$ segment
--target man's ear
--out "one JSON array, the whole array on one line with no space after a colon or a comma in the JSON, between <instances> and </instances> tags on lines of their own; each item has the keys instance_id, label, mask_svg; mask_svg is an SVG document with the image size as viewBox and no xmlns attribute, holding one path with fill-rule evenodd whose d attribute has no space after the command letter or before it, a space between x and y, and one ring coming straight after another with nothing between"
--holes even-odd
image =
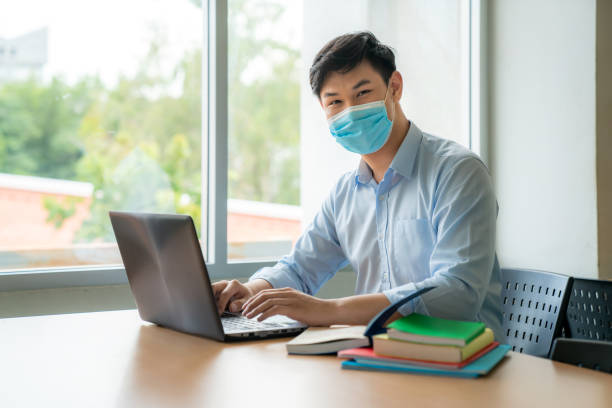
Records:
<instances>
[{"instance_id":1,"label":"man's ear","mask_svg":"<svg viewBox=\"0 0 612 408\"><path fill-rule=\"evenodd\" d=\"M401 98L403 90L403 79L400 72L398 70L394 71L389 79L389 85L391 89L392 93L393 102L398 103Z\"/></svg>"}]
</instances>

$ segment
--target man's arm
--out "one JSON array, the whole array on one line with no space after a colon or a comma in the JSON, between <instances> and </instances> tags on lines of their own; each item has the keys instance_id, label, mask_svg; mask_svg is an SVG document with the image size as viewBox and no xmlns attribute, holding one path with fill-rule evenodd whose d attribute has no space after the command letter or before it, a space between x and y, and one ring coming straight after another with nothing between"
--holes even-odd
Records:
<instances>
[{"instance_id":1,"label":"man's arm","mask_svg":"<svg viewBox=\"0 0 612 408\"><path fill-rule=\"evenodd\" d=\"M243 314L248 318L254 318L259 315L258 320L260 321L277 314L284 315L312 326L329 326L333 324L365 325L378 313L391 303L383 293L359 295L336 299L320 299L303 293L291 288L263 290L249 299L244 305ZM396 312L390 320L394 320L402 316Z\"/></svg>"},{"instance_id":2,"label":"man's arm","mask_svg":"<svg viewBox=\"0 0 612 408\"><path fill-rule=\"evenodd\" d=\"M338 188L344 182L342 177L324 201L313 221L306 229L297 241L290 255L284 257L274 266L261 269L251 276L248 283L242 284L236 280L230 282L226 281L217 282L213 285L219 314L229 306L229 311L239 311L247 300L262 291L274 288L292 288L307 294L313 294L342 267L348 262L340 245L335 228L334 207L334 198Z\"/></svg>"}]
</instances>

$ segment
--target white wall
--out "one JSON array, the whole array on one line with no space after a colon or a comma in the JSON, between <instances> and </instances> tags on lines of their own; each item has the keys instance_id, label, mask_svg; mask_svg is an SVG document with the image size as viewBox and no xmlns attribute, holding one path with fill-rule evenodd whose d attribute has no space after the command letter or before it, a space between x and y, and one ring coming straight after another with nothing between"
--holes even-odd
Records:
<instances>
[{"instance_id":1,"label":"white wall","mask_svg":"<svg viewBox=\"0 0 612 408\"><path fill-rule=\"evenodd\" d=\"M498 0L489 2L490 128L491 167L500 207L498 222L498 252L502 267L526 267L585 277L597 277L597 231L595 153L595 27L596 9L594 0L516 0L510 1Z\"/></svg>"},{"instance_id":2,"label":"white wall","mask_svg":"<svg viewBox=\"0 0 612 408\"><path fill-rule=\"evenodd\" d=\"M597 137L597 182L598 190L597 194L598 204L598 250L599 278L604 279L612 279L612 180L610 176L612 172L612 127L612 70L612 13L612 2L608 0L597 0L597 48L596 55L597 107L596 111L597 123L596 127Z\"/></svg>"}]
</instances>

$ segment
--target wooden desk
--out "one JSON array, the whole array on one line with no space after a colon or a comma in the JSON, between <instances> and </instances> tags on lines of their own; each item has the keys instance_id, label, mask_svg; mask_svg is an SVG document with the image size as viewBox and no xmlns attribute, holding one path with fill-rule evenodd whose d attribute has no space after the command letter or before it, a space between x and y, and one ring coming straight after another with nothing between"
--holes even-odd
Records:
<instances>
[{"instance_id":1,"label":"wooden desk","mask_svg":"<svg viewBox=\"0 0 612 408\"><path fill-rule=\"evenodd\" d=\"M283 339L224 344L154 326L141 321L135 311L121 311L8 319L0 319L0 407L95 407L261 407L376 407L485 407L612 407L612 375L601 373L512 352L488 377L473 380L388 373L362 372L341 370L337 357L287 356Z\"/></svg>"}]
</instances>

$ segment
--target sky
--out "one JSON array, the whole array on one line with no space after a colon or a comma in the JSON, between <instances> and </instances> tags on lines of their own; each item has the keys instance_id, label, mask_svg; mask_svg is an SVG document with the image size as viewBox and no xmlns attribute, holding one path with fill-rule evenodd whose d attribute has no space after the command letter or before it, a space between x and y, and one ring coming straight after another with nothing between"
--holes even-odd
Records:
<instances>
[{"instance_id":1,"label":"sky","mask_svg":"<svg viewBox=\"0 0 612 408\"><path fill-rule=\"evenodd\" d=\"M120 73L131 75L136 71L139 62L146 53L156 30L166 36L168 45L165 49L164 60L168 63L161 68L168 71L179 61L185 51L202 46L203 32L203 12L187 0L107 0L103 1L83 0L22 0L16 1L0 0L0 38L12 38L44 27L48 27L48 62L45 68L45 77L60 74L72 83L85 74L99 74L106 84L113 84Z\"/></svg>"},{"instance_id":2,"label":"sky","mask_svg":"<svg viewBox=\"0 0 612 408\"><path fill-rule=\"evenodd\" d=\"M169 73L187 50L202 47L203 33L203 11L188 0L107 0L103 1L85 0L21 0L17 1L0 0L0 38L12 38L44 27L48 27L48 61L44 70L44 78L60 74L69 82L73 83L85 74L99 74L105 84L113 85L120 74L133 75L157 32L167 39L167 45L164 49L162 72ZM286 14L277 26L261 27L260 35L272 37L291 43L298 49L301 41L301 24L302 2L293 0L272 0L285 4L287 8ZM252 77L262 73L265 69L254 64L245 77Z\"/></svg>"}]
</instances>

